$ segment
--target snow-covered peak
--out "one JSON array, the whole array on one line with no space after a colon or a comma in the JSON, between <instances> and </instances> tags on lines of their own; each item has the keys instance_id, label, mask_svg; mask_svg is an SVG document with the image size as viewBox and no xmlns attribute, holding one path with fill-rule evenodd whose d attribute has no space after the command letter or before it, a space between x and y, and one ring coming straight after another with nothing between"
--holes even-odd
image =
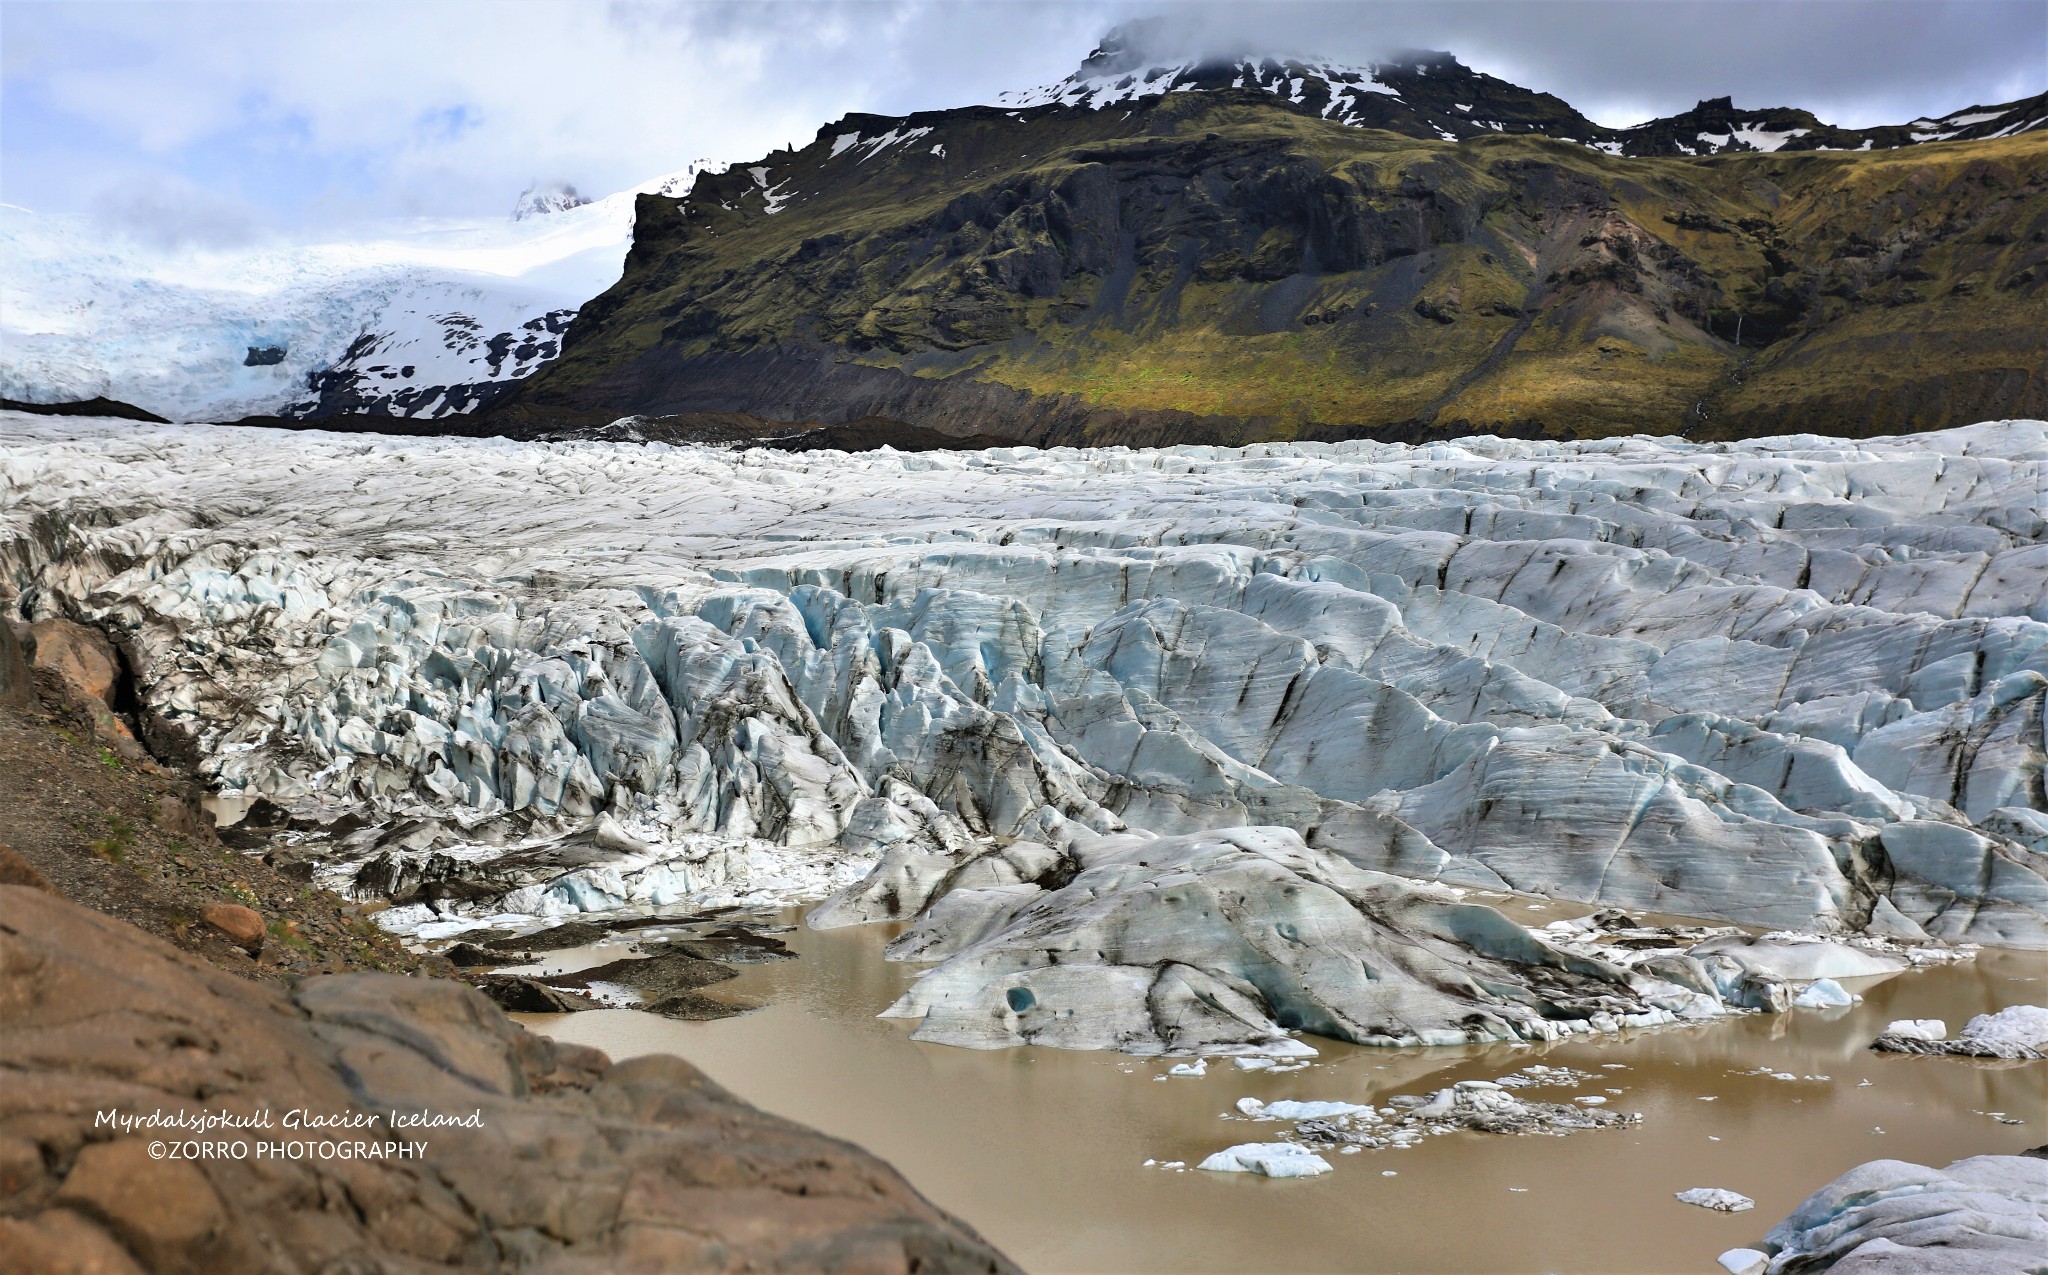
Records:
<instances>
[{"instance_id":1,"label":"snow-covered peak","mask_svg":"<svg viewBox=\"0 0 2048 1275\"><path fill-rule=\"evenodd\" d=\"M1105 71L1090 69L1103 64L1094 57L1074 74L1054 84L999 95L997 104L1015 110L1056 104L1097 109L1173 92L1207 88L1261 88L1300 104L1312 85L1322 86L1317 98L1328 102L1324 115L1343 120L1354 114L1361 95L1371 93L1398 97L1398 91L1377 79L1377 69L1324 61L1245 57L1224 61L1191 57L1171 62ZM1112 59L1110 64L1121 68L1122 59Z\"/></svg>"},{"instance_id":2,"label":"snow-covered peak","mask_svg":"<svg viewBox=\"0 0 2048 1275\"><path fill-rule=\"evenodd\" d=\"M681 198L701 175L724 167L702 160L599 200L584 200L567 186L533 187L521 197L513 218L394 219L363 226L354 234L270 239L232 246L159 246L116 236L89 219L0 206L0 396L27 402L62 402L105 396L181 421L344 411L430 417L478 407L498 386L530 374L558 352L560 334L577 309L618 279L631 238L636 196L645 193Z\"/></svg>"},{"instance_id":3,"label":"snow-covered peak","mask_svg":"<svg viewBox=\"0 0 2048 1275\"><path fill-rule=\"evenodd\" d=\"M513 220L521 220L583 206L591 201L580 195L573 186L565 182L536 182L521 194L512 212Z\"/></svg>"}]
</instances>

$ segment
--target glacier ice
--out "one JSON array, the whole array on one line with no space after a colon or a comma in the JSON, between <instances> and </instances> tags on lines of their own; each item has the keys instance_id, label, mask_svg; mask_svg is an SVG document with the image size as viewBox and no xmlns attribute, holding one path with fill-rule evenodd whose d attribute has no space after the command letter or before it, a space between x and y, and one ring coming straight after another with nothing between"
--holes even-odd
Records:
<instances>
[{"instance_id":1,"label":"glacier ice","mask_svg":"<svg viewBox=\"0 0 2048 1275\"><path fill-rule=\"evenodd\" d=\"M2048 1058L2048 1006L2017 1005L1970 1018L1955 1038L1948 1038L1946 1024L1939 1020L1902 1020L1893 1022L1874 1040L1872 1048L1883 1052L1944 1055L2015 1060L2035 1060Z\"/></svg>"},{"instance_id":2,"label":"glacier ice","mask_svg":"<svg viewBox=\"0 0 2048 1275\"><path fill-rule=\"evenodd\" d=\"M931 887L910 889L887 861L815 912L812 924L840 924L855 903L865 920L918 915L887 952L893 958L937 961L883 1016L921 1019L913 1038L977 1048L1031 1045L1151 1054L1253 1054L1283 1057L1311 1052L1289 1032L1306 1031L1359 1044L1394 1047L1557 1038L1724 1014L1723 1000L1661 976L1548 942L1489 907L1460 901L1450 890L1362 869L1282 828L1252 826L1161 837L1141 832L1072 838L1057 861L1034 879L981 887L978 865L1008 853L998 849L950 866ZM949 907L954 901L991 895L993 906Z\"/></svg>"},{"instance_id":3,"label":"glacier ice","mask_svg":"<svg viewBox=\"0 0 2048 1275\"><path fill-rule=\"evenodd\" d=\"M1239 1144L1211 1154L1197 1165L1199 1169L1216 1172L1244 1172L1272 1178L1291 1178L1317 1176L1333 1171L1328 1162L1302 1145L1285 1142Z\"/></svg>"},{"instance_id":4,"label":"glacier ice","mask_svg":"<svg viewBox=\"0 0 2048 1275\"><path fill-rule=\"evenodd\" d=\"M158 245L137 241L85 218L0 206L0 396L28 402L63 402L106 396L175 420L230 420L252 415L291 415L308 406L425 418L476 408L489 389L525 377L556 355L568 317L618 279L630 242L637 193L680 195L712 164L701 162L593 202L529 190L511 219L396 219L365 226L356 238L272 239L237 245Z\"/></svg>"},{"instance_id":5,"label":"glacier ice","mask_svg":"<svg viewBox=\"0 0 2048 1275\"><path fill-rule=\"evenodd\" d=\"M1941 1170L1898 1160L1876 1160L1857 1166L1812 1194L1766 1236L1761 1248L1771 1256L1768 1271L1775 1275L1807 1270L1944 1272L1956 1275L1994 1275L2037 1268L2048 1247L2048 1160L2026 1156L1982 1155L1954 1162Z\"/></svg>"},{"instance_id":6,"label":"glacier ice","mask_svg":"<svg viewBox=\"0 0 2048 1275\"><path fill-rule=\"evenodd\" d=\"M189 750L216 786L315 818L368 817L384 843L330 848L336 883L374 859L410 905L440 916L501 911L507 897L565 909L737 886L768 853L816 862L819 894L877 864L953 913L922 931L922 959L947 959L1004 928L1089 837L1284 828L1323 860L1368 872L1791 929L2048 946L2048 804L2042 788L2048 661L2048 425L2018 420L1895 439L1786 438L1714 445L1638 437L1569 443L1496 440L856 455L214 430L0 416L0 586L24 616L71 615L119 636L159 741ZM846 919L920 911L842 897ZM973 888L941 878L972 863Z\"/></svg>"},{"instance_id":7,"label":"glacier ice","mask_svg":"<svg viewBox=\"0 0 2048 1275\"><path fill-rule=\"evenodd\" d=\"M1720 1212L1740 1212L1754 1208L1754 1201L1735 1192L1720 1188L1691 1188L1675 1193L1675 1198L1681 1202Z\"/></svg>"}]
</instances>

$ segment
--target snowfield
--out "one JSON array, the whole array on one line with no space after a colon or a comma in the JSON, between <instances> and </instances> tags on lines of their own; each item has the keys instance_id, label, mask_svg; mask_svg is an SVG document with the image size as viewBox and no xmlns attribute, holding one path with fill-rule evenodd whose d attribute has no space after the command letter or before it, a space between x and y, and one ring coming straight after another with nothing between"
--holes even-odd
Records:
<instances>
[{"instance_id":1,"label":"snowfield","mask_svg":"<svg viewBox=\"0 0 2048 1275\"><path fill-rule=\"evenodd\" d=\"M26 402L66 402L105 396L174 420L233 420L252 415L288 415L319 400L311 378L326 373L334 405L345 411L372 400L390 415L432 417L476 405L479 387L524 378L554 356L570 315L618 279L631 236L637 193L684 194L706 165L701 163L606 198L569 207L536 201L518 217L394 221L370 226L360 238L303 242L273 239L236 247L155 246L114 235L86 219L0 205L0 396Z\"/></svg>"},{"instance_id":2,"label":"snowfield","mask_svg":"<svg viewBox=\"0 0 2048 1275\"><path fill-rule=\"evenodd\" d=\"M1356 903L1353 871L1776 926L2048 947L2048 804L2042 792L2048 646L2048 424L2012 420L1930 435L1852 442L1806 436L1712 446L1643 437L1576 443L1500 441L858 455L333 435L47 419L0 414L0 585L29 617L66 613L122 632L147 706L193 743L216 784L312 816L367 815L377 826L318 849L327 880L409 899L400 920L652 904L739 885L766 856L822 894L877 863L971 862L1014 838L1057 853L1116 832L1222 835L1172 851L1288 886L1276 865ZM991 862L989 888L1056 888L1071 871ZM1128 838L1080 857L1118 865L1119 900L1145 887ZM977 889L960 922L1003 930L1019 912ZM933 933L958 962L963 932Z\"/></svg>"}]
</instances>

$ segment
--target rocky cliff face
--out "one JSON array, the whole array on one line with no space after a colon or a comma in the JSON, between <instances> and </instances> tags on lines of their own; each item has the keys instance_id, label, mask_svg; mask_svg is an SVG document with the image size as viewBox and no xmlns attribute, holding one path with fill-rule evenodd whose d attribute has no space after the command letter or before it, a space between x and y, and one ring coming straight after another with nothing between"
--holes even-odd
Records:
<instances>
[{"instance_id":1,"label":"rocky cliff face","mask_svg":"<svg viewBox=\"0 0 2048 1275\"><path fill-rule=\"evenodd\" d=\"M651 1055L615 1065L601 1053L528 1034L465 984L374 973L312 977L286 994L221 973L132 928L30 888L0 884L0 1180L0 1252L10 1270L69 1273L508 1269L560 1272L731 1271L1012 1272L1009 1262L866 1152L748 1107L678 1058ZM160 1112L196 1123L171 1128L110 1124L99 1113L143 1121ZM475 1124L408 1129L393 1113L437 1115ZM248 1121L268 1112L269 1127L196 1126L197 1120ZM326 1127L288 1128L292 1111L335 1122ZM242 1154L203 1154L196 1147L239 1144ZM152 1145L194 1148L177 1157L152 1153ZM257 1156L256 1143L302 1150Z\"/></svg>"},{"instance_id":2,"label":"rocky cliff face","mask_svg":"<svg viewBox=\"0 0 2048 1275\"><path fill-rule=\"evenodd\" d=\"M505 429L575 428L600 415L753 414L765 434L874 416L959 436L992 434L1037 443L1237 442L1281 438L1593 435L1648 431L1717 438L1796 430L1867 436L2048 411L2048 352L2035 319L2048 289L2048 133L1871 150L1798 112L1740 112L1724 100L1611 138L1561 103L1472 73L1444 56L1351 72L1243 66L1103 72L1016 103L895 118L848 116L802 148L701 180L684 201L643 197L624 277L580 312L558 360L512 391ZM1988 120L1915 135L1966 137Z\"/></svg>"}]
</instances>

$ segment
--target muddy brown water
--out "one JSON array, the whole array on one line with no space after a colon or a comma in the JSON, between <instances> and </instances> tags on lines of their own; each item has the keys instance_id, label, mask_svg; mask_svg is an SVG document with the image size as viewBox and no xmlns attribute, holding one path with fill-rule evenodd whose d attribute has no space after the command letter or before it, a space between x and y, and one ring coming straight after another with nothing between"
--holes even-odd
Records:
<instances>
[{"instance_id":1,"label":"muddy brown water","mask_svg":"<svg viewBox=\"0 0 2048 1275\"><path fill-rule=\"evenodd\" d=\"M2048 1004L2048 954L1985 951L1973 962L1853 983L1866 999L1850 1009L1753 1016L1548 1045L1372 1050L1310 1037L1321 1055L1310 1069L1270 1076L1211 1061L1206 1077L1162 1079L1171 1061L1044 1049L976 1051L910 1041L914 1023L876 1019L921 969L880 959L894 926L783 935L802 959L751 966L713 992L766 1005L734 1019L686 1024L619 1009L521 1019L541 1031L623 1056L675 1052L756 1105L854 1141L889 1160L919 1188L1035 1272L1718 1272L1718 1253L1753 1242L1813 1190L1857 1163L1887 1157L1932 1164L2048 1144L2048 1063L1994 1064L1869 1054L1865 1045L1892 1018L1940 1017L1956 1028L1971 1015L2019 1003ZM1535 1062L1598 1073L1581 1087L1528 1089L1526 1096L1556 1101L1603 1092L1614 1109L1643 1113L1640 1126L1552 1137L1450 1133L1409 1149L1326 1155L1335 1172L1298 1181L1142 1167L1145 1160L1195 1162L1235 1142L1276 1140L1292 1126L1236 1117L1237 1098L1367 1101L1501 1075ZM1728 1188L1756 1199L1755 1210L1728 1216L1676 1202L1672 1193L1696 1186ZM549 971L615 958L618 947L550 955ZM1579 913L1563 906L1529 920Z\"/></svg>"}]
</instances>

